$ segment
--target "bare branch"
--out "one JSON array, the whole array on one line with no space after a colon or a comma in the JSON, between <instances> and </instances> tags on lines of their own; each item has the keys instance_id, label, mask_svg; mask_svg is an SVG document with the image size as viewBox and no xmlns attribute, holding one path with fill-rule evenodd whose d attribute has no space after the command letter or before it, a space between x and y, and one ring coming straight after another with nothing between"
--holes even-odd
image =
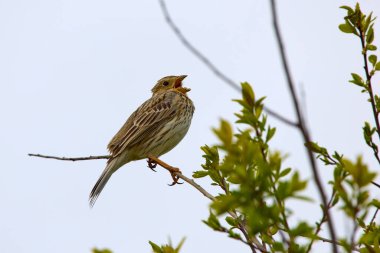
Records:
<instances>
[{"instance_id":1,"label":"bare branch","mask_svg":"<svg viewBox=\"0 0 380 253\"><path fill-rule=\"evenodd\" d=\"M159 0L160 6L165 19L167 23L174 33L185 47L204 64L205 64L207 68L211 70L216 76L228 85L233 89L241 93L241 89L238 83L235 82L218 69L209 59L190 43L188 39L186 38L178 27L173 21L170 15L164 0ZM280 121L290 126L294 127L298 127L298 124L292 121L270 109L264 106L264 110L270 115Z\"/></svg>"},{"instance_id":2,"label":"bare branch","mask_svg":"<svg viewBox=\"0 0 380 253\"><path fill-rule=\"evenodd\" d=\"M377 183L373 181L371 181L372 184L379 188L380 188L380 184Z\"/></svg>"},{"instance_id":3,"label":"bare branch","mask_svg":"<svg viewBox=\"0 0 380 253\"><path fill-rule=\"evenodd\" d=\"M105 159L109 159L110 157L109 155L97 156L79 157L64 157L50 156L38 154L33 154L29 153L28 156L37 157L42 158L59 160L68 161L77 161L92 160Z\"/></svg>"},{"instance_id":4,"label":"bare branch","mask_svg":"<svg viewBox=\"0 0 380 253\"><path fill-rule=\"evenodd\" d=\"M302 112L299 104L298 97L295 90L295 86L292 78L284 47L282 38L278 22L278 17L276 7L276 0L270 0L273 26L278 46L280 52L283 69L285 73L288 86L289 90L290 90L293 103L296 113L298 121L298 127L303 137L304 143L309 143L311 140L310 134L306 126ZM320 177L319 172L315 158L312 152L308 149L306 149L307 154L309 159L310 165L312 169L314 182L316 183L323 205L324 211L326 214L327 222L329 229L330 234L332 241L336 242L336 235L333 222L331 218L325 191ZM336 244L332 244L333 252L336 253L338 252Z\"/></svg>"},{"instance_id":5,"label":"bare branch","mask_svg":"<svg viewBox=\"0 0 380 253\"><path fill-rule=\"evenodd\" d=\"M379 209L380 208L376 208L376 210L370 222L370 226L373 224L376 217L378 213Z\"/></svg>"},{"instance_id":6,"label":"bare branch","mask_svg":"<svg viewBox=\"0 0 380 253\"><path fill-rule=\"evenodd\" d=\"M320 241L329 243L333 245L338 245L344 247L346 246L342 243L338 241L334 241L330 239L325 238L318 236L318 240L320 240ZM356 248L358 247L352 246L351 250L356 252L360 252L360 249Z\"/></svg>"}]
</instances>

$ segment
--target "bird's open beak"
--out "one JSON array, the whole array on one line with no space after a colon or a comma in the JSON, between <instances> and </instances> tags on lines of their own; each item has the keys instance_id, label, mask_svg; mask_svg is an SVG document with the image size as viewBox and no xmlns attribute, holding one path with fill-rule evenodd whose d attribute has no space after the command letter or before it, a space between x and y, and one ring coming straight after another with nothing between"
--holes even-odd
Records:
<instances>
[{"instance_id":1,"label":"bird's open beak","mask_svg":"<svg viewBox=\"0 0 380 253\"><path fill-rule=\"evenodd\" d=\"M175 83L174 88L181 92L185 94L191 90L192 89L188 88L182 86L182 81L188 76L186 75L180 75L182 76L178 76L178 78L177 78Z\"/></svg>"}]
</instances>

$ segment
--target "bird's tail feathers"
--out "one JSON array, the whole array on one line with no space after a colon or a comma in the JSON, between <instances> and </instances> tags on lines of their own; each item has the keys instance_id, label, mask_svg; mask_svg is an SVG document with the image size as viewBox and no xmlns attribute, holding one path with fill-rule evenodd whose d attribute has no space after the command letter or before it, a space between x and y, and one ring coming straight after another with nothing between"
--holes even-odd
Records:
<instances>
[{"instance_id":1,"label":"bird's tail feathers","mask_svg":"<svg viewBox=\"0 0 380 253\"><path fill-rule=\"evenodd\" d=\"M120 166L118 166L117 158L109 161L106 167L99 178L92 190L89 197L89 201L90 207L93 207L98 197L108 181L112 175Z\"/></svg>"}]
</instances>

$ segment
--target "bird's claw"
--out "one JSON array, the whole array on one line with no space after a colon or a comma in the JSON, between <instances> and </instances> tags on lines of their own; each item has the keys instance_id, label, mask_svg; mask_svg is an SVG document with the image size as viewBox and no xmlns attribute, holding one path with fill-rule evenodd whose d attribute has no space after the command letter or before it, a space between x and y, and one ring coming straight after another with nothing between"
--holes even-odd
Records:
<instances>
[{"instance_id":1,"label":"bird's claw","mask_svg":"<svg viewBox=\"0 0 380 253\"><path fill-rule=\"evenodd\" d=\"M158 164L163 167L169 171L173 181L171 184L167 184L170 186L173 186L177 184L183 184L182 182L178 182L178 181L180 178L178 174L182 174L180 170L181 169L176 168L166 164L158 159L153 157L152 158L148 157L147 162L150 169L156 172L155 168L156 168Z\"/></svg>"},{"instance_id":2,"label":"bird's claw","mask_svg":"<svg viewBox=\"0 0 380 253\"><path fill-rule=\"evenodd\" d=\"M172 186L173 186L177 184L183 184L183 182L179 182L177 181L181 178L175 173L179 173L182 174L180 170L177 168L171 167L173 168L169 169L169 171L173 180L174 181L170 184L167 185Z\"/></svg>"},{"instance_id":3,"label":"bird's claw","mask_svg":"<svg viewBox=\"0 0 380 253\"><path fill-rule=\"evenodd\" d=\"M147 159L148 167L149 168L153 171L156 172L155 168L157 167L157 163L151 159L149 158Z\"/></svg>"}]
</instances>

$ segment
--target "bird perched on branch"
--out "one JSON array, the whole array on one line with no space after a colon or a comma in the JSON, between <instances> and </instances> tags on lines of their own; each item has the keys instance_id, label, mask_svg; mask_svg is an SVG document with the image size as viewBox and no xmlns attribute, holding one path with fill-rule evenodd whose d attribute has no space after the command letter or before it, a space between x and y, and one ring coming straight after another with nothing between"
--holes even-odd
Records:
<instances>
[{"instance_id":1,"label":"bird perched on branch","mask_svg":"<svg viewBox=\"0 0 380 253\"><path fill-rule=\"evenodd\" d=\"M190 126L194 110L194 105L187 95L190 89L182 86L182 81L186 78L186 75L179 76L167 76L160 79L152 89L152 97L146 101L132 113L126 122L108 144L108 148L111 155L103 172L90 193L89 202L92 207L102 190L113 173L128 162L147 158L150 165L155 164L155 159L173 149L185 136ZM154 165L149 167L153 169ZM172 173L173 180L175 178Z\"/></svg>"}]
</instances>

